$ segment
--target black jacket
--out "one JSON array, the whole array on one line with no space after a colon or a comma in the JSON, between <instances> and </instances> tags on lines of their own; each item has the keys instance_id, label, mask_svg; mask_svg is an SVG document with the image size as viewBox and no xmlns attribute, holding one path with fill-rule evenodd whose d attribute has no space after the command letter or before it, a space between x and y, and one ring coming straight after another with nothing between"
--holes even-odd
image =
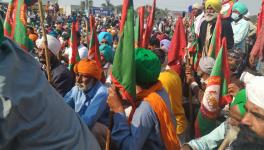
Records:
<instances>
[{"instance_id":1,"label":"black jacket","mask_svg":"<svg viewBox=\"0 0 264 150\"><path fill-rule=\"evenodd\" d=\"M63 96L69 91L71 90L71 89L74 85L74 77L73 75L65 66L58 62L58 63L52 65L51 70L52 78L51 83L54 88Z\"/></svg>"},{"instance_id":2,"label":"black jacket","mask_svg":"<svg viewBox=\"0 0 264 150\"><path fill-rule=\"evenodd\" d=\"M232 28L231 23L229 20L225 19L223 19L222 22L222 38L225 37L226 37L227 43L227 47L228 49L232 49L234 45L234 36ZM202 51L205 44L207 28L208 22L205 20L204 20L201 25L200 30L199 39L198 37L199 47L200 51ZM213 22L211 30L211 34L213 34L214 28L215 28L216 20L217 19L213 20Z\"/></svg>"}]
</instances>

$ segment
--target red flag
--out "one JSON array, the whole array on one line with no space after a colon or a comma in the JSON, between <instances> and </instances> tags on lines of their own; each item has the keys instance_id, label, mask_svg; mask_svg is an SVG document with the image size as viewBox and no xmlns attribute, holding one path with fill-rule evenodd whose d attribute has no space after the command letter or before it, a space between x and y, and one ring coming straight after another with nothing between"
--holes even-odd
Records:
<instances>
[{"instance_id":1,"label":"red flag","mask_svg":"<svg viewBox=\"0 0 264 150\"><path fill-rule=\"evenodd\" d=\"M147 29L146 27L143 40L143 44L142 46L143 48L147 48L149 43L149 39L153 29L155 14L156 4L156 0L154 0L153 3L152 9L149 17L147 23Z\"/></svg>"},{"instance_id":2,"label":"red flag","mask_svg":"<svg viewBox=\"0 0 264 150\"><path fill-rule=\"evenodd\" d=\"M262 25L264 20L264 0L262 0L262 4L261 11L258 15L257 29L257 36L258 36Z\"/></svg>"},{"instance_id":3,"label":"red flag","mask_svg":"<svg viewBox=\"0 0 264 150\"><path fill-rule=\"evenodd\" d=\"M168 64L172 70L176 71L179 75L181 72L181 60L182 62L184 55L185 57L185 49L187 44L186 39L185 31L182 19L183 18L179 17L176 23L174 33L171 42L168 54Z\"/></svg>"},{"instance_id":4,"label":"red flag","mask_svg":"<svg viewBox=\"0 0 264 150\"><path fill-rule=\"evenodd\" d=\"M140 28L139 31L139 41L138 46L141 47L142 47L143 43L143 39L144 27L144 17L145 7L143 6L141 7L140 7L138 11L140 27L138 28Z\"/></svg>"},{"instance_id":5,"label":"red flag","mask_svg":"<svg viewBox=\"0 0 264 150\"><path fill-rule=\"evenodd\" d=\"M122 13L120 24L120 33L124 32L123 31L124 25L126 20L128 7L129 7L129 1L128 0L124 0L123 2Z\"/></svg>"},{"instance_id":6,"label":"red flag","mask_svg":"<svg viewBox=\"0 0 264 150\"><path fill-rule=\"evenodd\" d=\"M90 32L91 30L90 37L90 42L89 49L88 58L96 61L97 62L97 66L102 69L101 61L100 57L99 44L96 32L95 22L95 18L91 15L90 16Z\"/></svg>"}]
</instances>

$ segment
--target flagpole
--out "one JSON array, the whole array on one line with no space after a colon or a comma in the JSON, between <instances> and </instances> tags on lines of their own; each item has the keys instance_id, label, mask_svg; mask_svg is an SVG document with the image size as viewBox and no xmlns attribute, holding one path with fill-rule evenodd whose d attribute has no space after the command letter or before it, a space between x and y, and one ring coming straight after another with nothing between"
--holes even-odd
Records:
<instances>
[{"instance_id":1,"label":"flagpole","mask_svg":"<svg viewBox=\"0 0 264 150\"><path fill-rule=\"evenodd\" d=\"M111 111L110 110L109 119L109 128L108 126L106 141L105 150L110 150L111 138L111 133L113 125L113 113L115 112Z\"/></svg>"},{"instance_id":2,"label":"flagpole","mask_svg":"<svg viewBox=\"0 0 264 150\"><path fill-rule=\"evenodd\" d=\"M50 60L48 52L48 45L47 47L48 43L47 40L46 31L44 25L43 9L42 8L42 0L38 0L39 9L40 17L41 24L43 36L44 42L45 53L46 65L46 70L49 83L50 81L51 83L51 77L52 79L51 75Z\"/></svg>"},{"instance_id":3,"label":"flagpole","mask_svg":"<svg viewBox=\"0 0 264 150\"><path fill-rule=\"evenodd\" d=\"M193 121L194 122L193 110L192 99L192 92L190 87L189 85L188 91L188 95L189 109L190 125L191 126L190 131L192 136L194 132L193 131L194 125ZM190 66L190 62L189 59L190 57L188 49L189 48L185 48L186 52L186 65L189 66Z\"/></svg>"}]
</instances>

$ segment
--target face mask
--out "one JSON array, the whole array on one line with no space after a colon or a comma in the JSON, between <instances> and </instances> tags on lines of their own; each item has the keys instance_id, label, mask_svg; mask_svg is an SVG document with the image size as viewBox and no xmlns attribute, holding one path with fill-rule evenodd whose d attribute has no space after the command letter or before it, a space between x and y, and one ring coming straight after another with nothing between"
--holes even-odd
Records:
<instances>
[{"instance_id":1,"label":"face mask","mask_svg":"<svg viewBox=\"0 0 264 150\"><path fill-rule=\"evenodd\" d=\"M231 18L235 21L237 21L239 18L240 20L240 18L239 14L235 13L232 13Z\"/></svg>"}]
</instances>

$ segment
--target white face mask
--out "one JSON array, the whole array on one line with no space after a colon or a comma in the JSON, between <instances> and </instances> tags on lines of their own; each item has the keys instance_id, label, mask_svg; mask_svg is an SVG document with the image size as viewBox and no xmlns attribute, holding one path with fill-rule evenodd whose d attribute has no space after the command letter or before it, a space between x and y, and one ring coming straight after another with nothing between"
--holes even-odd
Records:
<instances>
[{"instance_id":1,"label":"white face mask","mask_svg":"<svg viewBox=\"0 0 264 150\"><path fill-rule=\"evenodd\" d=\"M238 21L236 20L240 19L240 15L236 13L232 13L231 17L234 21Z\"/></svg>"}]
</instances>

